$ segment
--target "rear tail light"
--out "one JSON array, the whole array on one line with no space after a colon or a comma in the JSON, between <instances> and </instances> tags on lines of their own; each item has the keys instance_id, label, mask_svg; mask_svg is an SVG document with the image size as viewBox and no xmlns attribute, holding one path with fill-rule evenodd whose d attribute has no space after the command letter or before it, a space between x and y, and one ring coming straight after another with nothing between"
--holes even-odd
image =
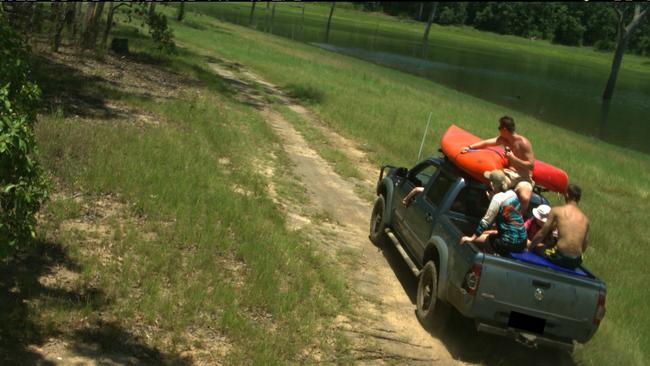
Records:
<instances>
[{"instance_id":1,"label":"rear tail light","mask_svg":"<svg viewBox=\"0 0 650 366\"><path fill-rule=\"evenodd\" d=\"M596 310L593 320L593 324L598 325L599 325L603 318L604 318L606 310L605 307L606 294L602 291L599 294Z\"/></svg>"},{"instance_id":2,"label":"rear tail light","mask_svg":"<svg viewBox=\"0 0 650 366\"><path fill-rule=\"evenodd\" d=\"M470 295L474 296L479 285L482 268L482 265L479 263L474 263L471 269L466 274L464 283L463 287Z\"/></svg>"}]
</instances>

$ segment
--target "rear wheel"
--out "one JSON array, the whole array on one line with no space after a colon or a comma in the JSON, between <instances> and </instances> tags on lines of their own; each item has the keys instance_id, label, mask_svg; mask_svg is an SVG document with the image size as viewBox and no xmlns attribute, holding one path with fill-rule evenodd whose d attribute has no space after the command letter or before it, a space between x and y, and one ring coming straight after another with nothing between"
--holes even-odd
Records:
<instances>
[{"instance_id":1,"label":"rear wheel","mask_svg":"<svg viewBox=\"0 0 650 366\"><path fill-rule=\"evenodd\" d=\"M375 245L380 247L386 244L389 240L385 231L386 226L385 217L385 201L384 197L380 195L377 199L374 205L371 217L370 224L370 229L369 238Z\"/></svg>"},{"instance_id":2,"label":"rear wheel","mask_svg":"<svg viewBox=\"0 0 650 366\"><path fill-rule=\"evenodd\" d=\"M419 320L426 329L433 332L441 332L446 324L449 313L449 306L438 299L438 280L437 269L433 261L428 261L420 273L417 292L417 305L416 314Z\"/></svg>"}]
</instances>

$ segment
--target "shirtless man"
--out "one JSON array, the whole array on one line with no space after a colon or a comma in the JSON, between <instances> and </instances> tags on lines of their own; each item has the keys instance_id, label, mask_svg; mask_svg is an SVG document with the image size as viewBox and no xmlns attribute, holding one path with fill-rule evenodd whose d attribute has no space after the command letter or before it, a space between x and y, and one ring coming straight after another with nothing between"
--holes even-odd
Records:
<instances>
[{"instance_id":1,"label":"shirtless man","mask_svg":"<svg viewBox=\"0 0 650 366\"><path fill-rule=\"evenodd\" d=\"M515 133L515 122L510 116L504 116L499 119L499 136L471 144L461 150L461 153L465 153L473 149L478 149L501 145L505 147L505 154L509 162L509 168L506 172L510 177L512 185L519 198L521 205L522 214L526 214L533 190L532 171L534 164L534 156L531 143L525 137Z\"/></svg>"},{"instance_id":2,"label":"shirtless man","mask_svg":"<svg viewBox=\"0 0 650 366\"><path fill-rule=\"evenodd\" d=\"M539 252L545 249L556 247L556 252L545 257L550 261L560 266L573 269L579 266L582 261L582 255L587 249L587 240L589 225L588 219L578 207L578 203L581 197L581 187L570 183L564 195L566 203L564 206L555 207L551 209L546 222L533 239L530 247ZM549 232L557 228L558 234L558 239L556 244L539 245Z\"/></svg>"}]
</instances>

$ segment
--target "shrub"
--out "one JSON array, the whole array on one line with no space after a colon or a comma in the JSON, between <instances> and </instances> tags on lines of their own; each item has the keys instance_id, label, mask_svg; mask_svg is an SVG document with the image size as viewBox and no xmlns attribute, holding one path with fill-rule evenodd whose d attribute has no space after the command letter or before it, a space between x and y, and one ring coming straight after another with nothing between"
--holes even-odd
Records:
<instances>
[{"instance_id":1,"label":"shrub","mask_svg":"<svg viewBox=\"0 0 650 366\"><path fill-rule=\"evenodd\" d=\"M609 52L614 50L616 46L615 42L607 39L603 39L605 40L600 40L595 42L594 47L596 50L601 51L605 51Z\"/></svg>"},{"instance_id":2,"label":"shrub","mask_svg":"<svg viewBox=\"0 0 650 366\"><path fill-rule=\"evenodd\" d=\"M28 53L20 39L6 20L4 14L0 13L0 49L2 53L0 60L0 257L6 256L21 245L25 245L31 241L36 223L35 214L47 196L46 183L39 165L34 157L36 150L35 141L32 129L36 116L36 109L41 94L37 85L29 81Z\"/></svg>"},{"instance_id":3,"label":"shrub","mask_svg":"<svg viewBox=\"0 0 650 366\"><path fill-rule=\"evenodd\" d=\"M149 27L149 32L157 50L164 53L171 54L175 54L177 53L175 44L173 40L173 34L167 23L167 19L165 15L157 13L153 13L147 17L147 23Z\"/></svg>"},{"instance_id":4,"label":"shrub","mask_svg":"<svg viewBox=\"0 0 650 366\"><path fill-rule=\"evenodd\" d=\"M585 26L581 25L579 19L572 16L566 15L562 19L558 24L553 37L553 42L556 43L573 46L580 46L582 42L582 38L585 30Z\"/></svg>"}]
</instances>

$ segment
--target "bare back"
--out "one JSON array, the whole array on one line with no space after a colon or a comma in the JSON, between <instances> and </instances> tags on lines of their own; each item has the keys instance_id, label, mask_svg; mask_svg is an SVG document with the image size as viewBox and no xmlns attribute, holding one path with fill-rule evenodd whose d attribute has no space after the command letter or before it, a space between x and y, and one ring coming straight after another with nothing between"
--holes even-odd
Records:
<instances>
[{"instance_id":1,"label":"bare back","mask_svg":"<svg viewBox=\"0 0 650 366\"><path fill-rule=\"evenodd\" d=\"M562 206L553 208L549 219L553 219L553 225L558 229L558 234L557 249L563 254L575 257L579 256L586 250L589 225L588 219L580 209L575 204L569 204Z\"/></svg>"}]
</instances>

